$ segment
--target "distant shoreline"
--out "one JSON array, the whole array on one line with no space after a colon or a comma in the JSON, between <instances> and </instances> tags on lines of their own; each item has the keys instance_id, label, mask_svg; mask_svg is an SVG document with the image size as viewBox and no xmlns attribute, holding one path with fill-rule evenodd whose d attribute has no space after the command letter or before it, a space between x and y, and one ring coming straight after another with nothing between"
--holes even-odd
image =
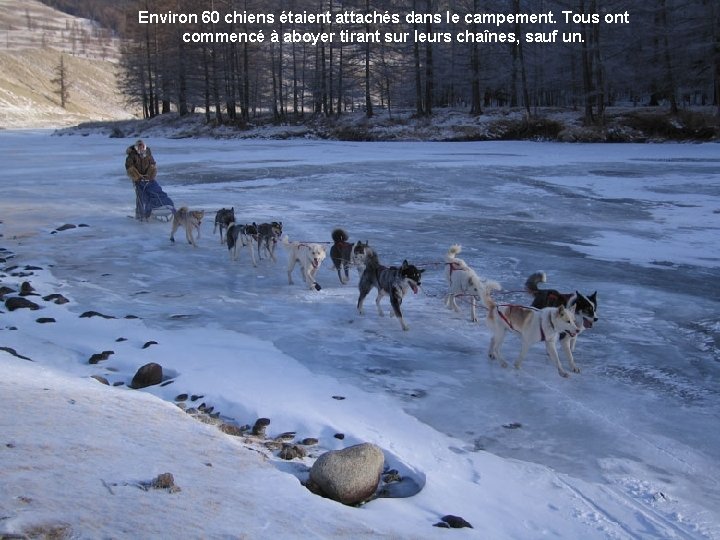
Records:
<instances>
[{"instance_id":1,"label":"distant shoreline","mask_svg":"<svg viewBox=\"0 0 720 540\"><path fill-rule=\"evenodd\" d=\"M207 123L204 114L194 113L182 117L175 113L159 115L154 118L90 122L55 130L55 135L83 135L98 134L116 138L162 136L173 138L255 139L309 139L349 141L443 141L450 142L473 141L537 141L597 143L711 142L720 140L720 117L716 116L714 106L684 110L677 115L671 115L665 109L654 107L616 107L607 109L605 125L583 125L581 111L569 109L541 109L529 118L524 109L488 109L484 115L473 116L463 109L437 109L433 117L415 117L411 111L383 111L368 119L361 111L333 117L309 116L290 122L276 123L267 118L260 117L245 125Z\"/></svg>"}]
</instances>

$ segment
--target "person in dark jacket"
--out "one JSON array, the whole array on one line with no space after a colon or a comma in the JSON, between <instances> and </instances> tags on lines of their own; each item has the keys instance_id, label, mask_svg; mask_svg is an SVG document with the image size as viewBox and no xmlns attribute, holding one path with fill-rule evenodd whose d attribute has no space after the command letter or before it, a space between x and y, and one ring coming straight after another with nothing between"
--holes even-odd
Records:
<instances>
[{"instance_id":1,"label":"person in dark jacket","mask_svg":"<svg viewBox=\"0 0 720 540\"><path fill-rule=\"evenodd\" d=\"M126 151L126 157L125 166L127 174L133 182L136 194L136 210L135 215L136 219L147 220L150 216L153 207L148 205L144 194L150 182L154 182L157 174L157 166L150 149L142 140L138 140L135 144L128 147Z\"/></svg>"}]
</instances>

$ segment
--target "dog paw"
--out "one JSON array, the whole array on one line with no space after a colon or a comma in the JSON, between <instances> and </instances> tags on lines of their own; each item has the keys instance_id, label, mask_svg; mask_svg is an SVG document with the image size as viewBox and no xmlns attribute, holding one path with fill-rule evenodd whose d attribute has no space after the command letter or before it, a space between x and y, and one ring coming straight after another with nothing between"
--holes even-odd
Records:
<instances>
[{"instance_id":1,"label":"dog paw","mask_svg":"<svg viewBox=\"0 0 720 540\"><path fill-rule=\"evenodd\" d=\"M318 283L314 283L313 286L316 291L320 291L322 288Z\"/></svg>"},{"instance_id":2,"label":"dog paw","mask_svg":"<svg viewBox=\"0 0 720 540\"><path fill-rule=\"evenodd\" d=\"M576 366L572 368L573 373L579 374L582 371L577 367Z\"/></svg>"},{"instance_id":3,"label":"dog paw","mask_svg":"<svg viewBox=\"0 0 720 540\"><path fill-rule=\"evenodd\" d=\"M564 378L568 378L569 376L569 374L567 372L563 371L559 371L559 375Z\"/></svg>"}]
</instances>

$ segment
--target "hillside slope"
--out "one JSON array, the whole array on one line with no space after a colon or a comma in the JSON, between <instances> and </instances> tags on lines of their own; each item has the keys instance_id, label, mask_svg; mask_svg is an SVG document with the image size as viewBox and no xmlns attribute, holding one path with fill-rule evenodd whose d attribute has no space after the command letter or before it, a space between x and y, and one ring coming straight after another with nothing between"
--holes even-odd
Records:
<instances>
[{"instance_id":1,"label":"hillside slope","mask_svg":"<svg viewBox=\"0 0 720 540\"><path fill-rule=\"evenodd\" d=\"M116 76L119 43L87 19L76 18L52 9L34 0L23 2L20 10L16 1L0 0L0 26L1 30L0 55L0 128L32 128L69 126L92 120L115 120L132 118L137 111L127 106L118 87ZM56 77L62 55L69 84L69 99L65 109L61 108L58 84L52 82Z\"/></svg>"}]
</instances>

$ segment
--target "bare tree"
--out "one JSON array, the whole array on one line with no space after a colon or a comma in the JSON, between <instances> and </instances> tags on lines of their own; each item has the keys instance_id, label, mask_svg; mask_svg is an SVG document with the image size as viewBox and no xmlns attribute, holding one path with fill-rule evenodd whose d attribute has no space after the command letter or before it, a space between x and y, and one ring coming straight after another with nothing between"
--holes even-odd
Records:
<instances>
[{"instance_id":1,"label":"bare tree","mask_svg":"<svg viewBox=\"0 0 720 540\"><path fill-rule=\"evenodd\" d=\"M56 92L60 98L61 107L65 109L69 99L69 90L70 84L67 71L64 60L64 55L61 54L59 62L55 69L56 77L51 82L58 86Z\"/></svg>"}]
</instances>

